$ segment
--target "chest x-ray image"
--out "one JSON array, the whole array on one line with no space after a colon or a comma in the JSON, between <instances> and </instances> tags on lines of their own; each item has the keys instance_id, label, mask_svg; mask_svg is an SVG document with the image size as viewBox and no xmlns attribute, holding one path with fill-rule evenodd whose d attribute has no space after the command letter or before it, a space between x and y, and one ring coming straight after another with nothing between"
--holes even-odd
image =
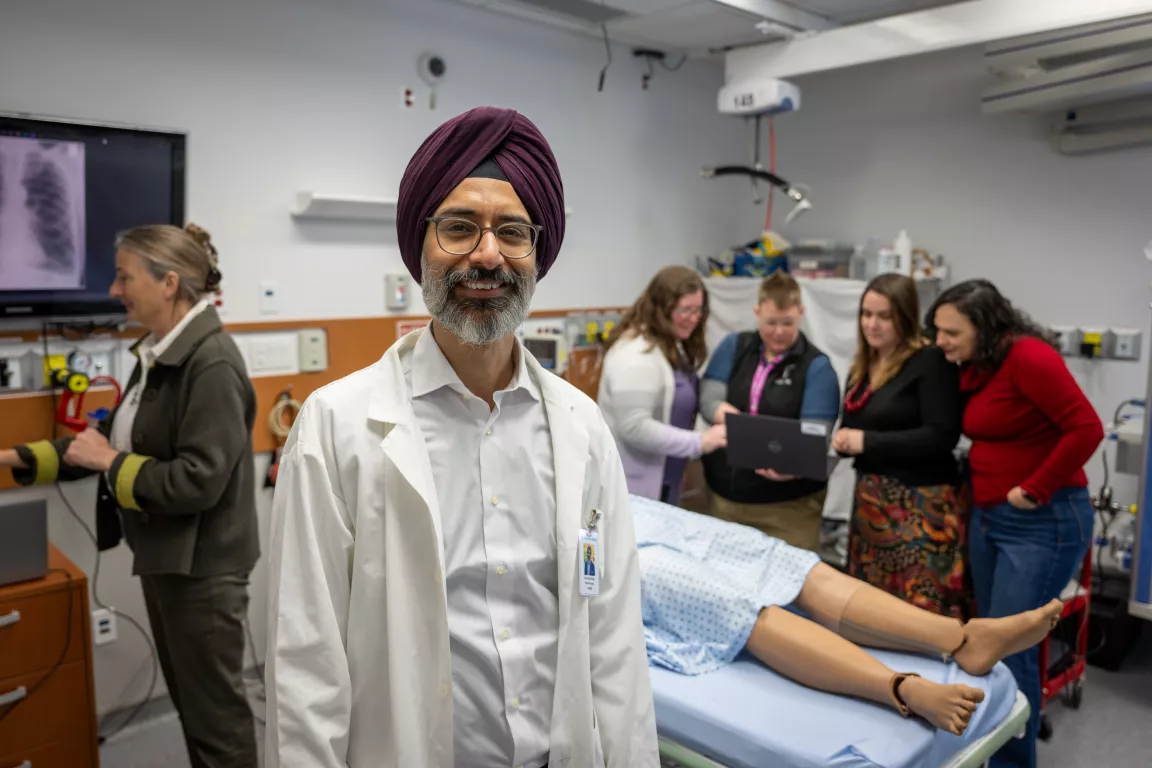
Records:
<instances>
[{"instance_id":1,"label":"chest x-ray image","mask_svg":"<svg viewBox=\"0 0 1152 768\"><path fill-rule=\"evenodd\" d=\"M38 290L81 289L85 287L85 148L83 143L0 136L0 290Z\"/></svg>"}]
</instances>

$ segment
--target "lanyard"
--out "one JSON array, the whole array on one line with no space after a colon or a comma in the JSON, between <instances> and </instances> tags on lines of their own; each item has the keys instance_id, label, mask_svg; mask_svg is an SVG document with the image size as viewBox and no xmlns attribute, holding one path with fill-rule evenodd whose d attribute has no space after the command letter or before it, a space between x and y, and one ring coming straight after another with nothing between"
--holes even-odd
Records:
<instances>
[{"instance_id":1,"label":"lanyard","mask_svg":"<svg viewBox=\"0 0 1152 768\"><path fill-rule=\"evenodd\" d=\"M749 407L749 414L757 415L761 398L769 375L772 371L784 358L787 353L782 353L769 360L761 359L754 374L751 387Z\"/></svg>"}]
</instances>

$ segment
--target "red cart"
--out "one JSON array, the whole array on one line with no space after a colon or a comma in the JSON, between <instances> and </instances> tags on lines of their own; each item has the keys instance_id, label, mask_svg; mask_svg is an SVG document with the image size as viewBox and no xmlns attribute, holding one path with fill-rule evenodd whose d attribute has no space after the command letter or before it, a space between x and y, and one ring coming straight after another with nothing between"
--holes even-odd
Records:
<instances>
[{"instance_id":1,"label":"red cart","mask_svg":"<svg viewBox=\"0 0 1152 768\"><path fill-rule=\"evenodd\" d=\"M1074 590L1066 591L1062 596L1064 603L1061 622L1066 625L1070 619L1074 621L1076 635L1070 649L1054 665L1051 656L1051 636L1045 637L1039 647L1039 660L1042 695L1041 700L1041 722L1038 736L1044 740L1050 738L1052 730L1044 711L1049 701L1059 697L1071 708L1077 709L1081 706L1089 638L1088 628L1092 583L1093 547L1089 546L1081 566L1079 578Z\"/></svg>"}]
</instances>

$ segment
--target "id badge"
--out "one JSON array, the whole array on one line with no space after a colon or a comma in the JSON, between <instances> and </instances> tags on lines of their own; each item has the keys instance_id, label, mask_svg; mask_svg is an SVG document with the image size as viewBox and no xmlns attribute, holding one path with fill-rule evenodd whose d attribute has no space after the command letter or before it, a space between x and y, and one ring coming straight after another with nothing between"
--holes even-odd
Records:
<instances>
[{"instance_id":1,"label":"id badge","mask_svg":"<svg viewBox=\"0 0 1152 768\"><path fill-rule=\"evenodd\" d=\"M579 562L580 594L585 597L598 596L600 591L600 577L601 563L598 531L581 529L579 539Z\"/></svg>"}]
</instances>

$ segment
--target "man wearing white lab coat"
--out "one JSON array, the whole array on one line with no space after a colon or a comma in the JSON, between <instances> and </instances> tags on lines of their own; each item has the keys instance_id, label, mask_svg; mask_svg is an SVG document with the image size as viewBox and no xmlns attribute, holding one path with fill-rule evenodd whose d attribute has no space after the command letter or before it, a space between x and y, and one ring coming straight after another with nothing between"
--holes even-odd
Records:
<instances>
[{"instance_id":1,"label":"man wearing white lab coat","mask_svg":"<svg viewBox=\"0 0 1152 768\"><path fill-rule=\"evenodd\" d=\"M272 768L486 768L493 766L596 768L656 768L659 760L641 616L638 561L625 478L612 436L593 401L539 365L515 338L536 284L556 259L564 229L563 189L551 150L532 122L513 111L482 107L450 120L425 141L405 172L397 215L398 239L404 262L422 286L432 325L399 339L378 363L319 390L305 402L283 452L275 497L271 555L266 766ZM592 542L598 578L584 576L583 550Z\"/></svg>"}]
</instances>

